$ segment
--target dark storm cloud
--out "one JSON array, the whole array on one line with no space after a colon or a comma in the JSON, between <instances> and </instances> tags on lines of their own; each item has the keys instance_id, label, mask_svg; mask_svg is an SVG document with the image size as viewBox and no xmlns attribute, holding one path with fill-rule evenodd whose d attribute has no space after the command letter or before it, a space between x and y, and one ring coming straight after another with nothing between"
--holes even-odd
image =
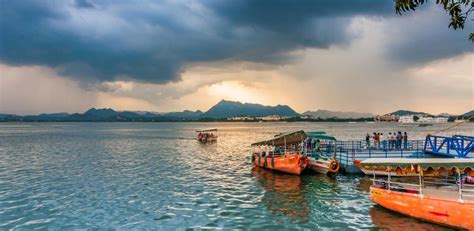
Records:
<instances>
[{"instance_id":1,"label":"dark storm cloud","mask_svg":"<svg viewBox=\"0 0 474 231\"><path fill-rule=\"evenodd\" d=\"M225 60L237 60L278 64L292 61L289 51L309 47L326 48L330 45L348 43L354 37L346 30L351 18L357 15L371 15L375 16L394 15L392 1L365 0L351 1L343 0L321 1L312 0L302 1L253 1L247 0L187 2L164 1L160 2L139 1L135 2L78 0L74 1L11 1L1 0L0 30L0 61L10 65L44 65L57 69L61 75L79 78L90 78L102 81L115 79L120 76L145 82L162 83L178 79L179 75L189 63Z\"/></svg>"},{"instance_id":2,"label":"dark storm cloud","mask_svg":"<svg viewBox=\"0 0 474 231\"><path fill-rule=\"evenodd\" d=\"M88 0L75 0L75 3L77 7L82 8L94 8L94 5Z\"/></svg>"}]
</instances>

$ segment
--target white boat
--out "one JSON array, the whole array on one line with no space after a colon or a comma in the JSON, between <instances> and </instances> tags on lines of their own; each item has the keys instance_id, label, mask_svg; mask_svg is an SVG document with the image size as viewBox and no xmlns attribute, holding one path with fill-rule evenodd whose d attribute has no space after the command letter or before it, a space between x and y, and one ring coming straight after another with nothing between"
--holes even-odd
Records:
<instances>
[{"instance_id":1,"label":"white boat","mask_svg":"<svg viewBox=\"0 0 474 231\"><path fill-rule=\"evenodd\" d=\"M202 130L197 130L196 133L198 133L197 137L196 139L202 143L213 142L217 141L218 136L217 135L217 129L206 129Z\"/></svg>"},{"instance_id":2,"label":"white boat","mask_svg":"<svg viewBox=\"0 0 474 231\"><path fill-rule=\"evenodd\" d=\"M328 155L328 151L332 153L332 150L328 150L327 148L330 143L335 144L336 138L332 136L326 135L326 133L321 131L316 132L306 132L306 138L303 144L304 148L309 160L309 166L312 171L323 174L328 175L335 175L339 170L339 162L332 156Z\"/></svg>"}]
</instances>

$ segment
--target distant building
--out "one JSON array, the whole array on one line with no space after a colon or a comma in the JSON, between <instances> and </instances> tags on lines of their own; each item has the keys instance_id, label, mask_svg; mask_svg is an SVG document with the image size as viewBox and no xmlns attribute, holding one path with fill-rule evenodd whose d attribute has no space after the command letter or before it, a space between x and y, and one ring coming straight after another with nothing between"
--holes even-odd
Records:
<instances>
[{"instance_id":1,"label":"distant building","mask_svg":"<svg viewBox=\"0 0 474 231\"><path fill-rule=\"evenodd\" d=\"M446 123L448 122L448 118L446 117L434 117L423 115L407 115L403 116L400 116L399 120L398 122L403 124L414 123Z\"/></svg>"},{"instance_id":2,"label":"distant building","mask_svg":"<svg viewBox=\"0 0 474 231\"><path fill-rule=\"evenodd\" d=\"M242 116L238 116L236 117L231 117L227 118L227 120L234 121L252 121L256 119L252 117Z\"/></svg>"},{"instance_id":3,"label":"distant building","mask_svg":"<svg viewBox=\"0 0 474 231\"><path fill-rule=\"evenodd\" d=\"M376 120L374 121L387 122L397 122L399 120L399 116L390 114L385 114L387 115L377 115L374 119Z\"/></svg>"},{"instance_id":4,"label":"distant building","mask_svg":"<svg viewBox=\"0 0 474 231\"><path fill-rule=\"evenodd\" d=\"M283 119L284 118L278 115L269 115L271 116L259 117L255 117L259 120L266 121L279 121Z\"/></svg>"},{"instance_id":5,"label":"distant building","mask_svg":"<svg viewBox=\"0 0 474 231\"><path fill-rule=\"evenodd\" d=\"M444 117L436 117L422 116L418 121L418 122L423 123L446 123L448 122L448 118Z\"/></svg>"},{"instance_id":6,"label":"distant building","mask_svg":"<svg viewBox=\"0 0 474 231\"><path fill-rule=\"evenodd\" d=\"M398 122L401 123L405 124L414 123L416 122L414 118L414 115L403 115L405 116L400 116Z\"/></svg>"}]
</instances>

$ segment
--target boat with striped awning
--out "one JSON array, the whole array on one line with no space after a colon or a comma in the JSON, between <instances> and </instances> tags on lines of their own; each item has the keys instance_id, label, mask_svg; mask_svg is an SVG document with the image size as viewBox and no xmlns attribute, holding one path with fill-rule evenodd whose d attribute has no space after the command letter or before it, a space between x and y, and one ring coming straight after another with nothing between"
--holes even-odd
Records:
<instances>
[{"instance_id":1,"label":"boat with striped awning","mask_svg":"<svg viewBox=\"0 0 474 231\"><path fill-rule=\"evenodd\" d=\"M370 195L371 201L376 203L381 206L399 213L423 220L448 226L473 230L474 228L474 220L469 218L474 214L474 159L449 159L439 158L413 159L397 158L385 159L375 158L365 160L361 162L362 169L376 171L388 172L384 178L377 178L377 174L373 174L373 183L370 188Z\"/></svg>"},{"instance_id":2,"label":"boat with striped awning","mask_svg":"<svg viewBox=\"0 0 474 231\"><path fill-rule=\"evenodd\" d=\"M258 150L253 152L251 156L252 162L255 165L263 168L275 170L287 173L299 175L309 166L309 161L306 155L300 152L300 144L306 137L305 131L298 131L294 132L277 134L271 139L254 143L251 145Z\"/></svg>"}]
</instances>

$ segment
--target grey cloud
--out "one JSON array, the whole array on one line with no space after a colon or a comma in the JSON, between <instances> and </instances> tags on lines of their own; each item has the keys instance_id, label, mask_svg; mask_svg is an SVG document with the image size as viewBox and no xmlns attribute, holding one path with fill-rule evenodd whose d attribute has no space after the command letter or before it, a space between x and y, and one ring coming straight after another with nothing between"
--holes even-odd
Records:
<instances>
[{"instance_id":1,"label":"grey cloud","mask_svg":"<svg viewBox=\"0 0 474 231\"><path fill-rule=\"evenodd\" d=\"M94 8L94 4L88 0L75 0L75 5L80 8Z\"/></svg>"},{"instance_id":2,"label":"grey cloud","mask_svg":"<svg viewBox=\"0 0 474 231\"><path fill-rule=\"evenodd\" d=\"M354 36L346 31L351 18L358 15L371 16L394 15L393 2L389 0L383 1L364 0L352 1L343 0L321 1L312 0L292 1L277 0L273 1L241 0L226 1L212 0L182 2L164 1L157 3L153 1L139 1L133 2L76 0L72 2L60 1L12 1L0 0L1 7L0 12L0 61L10 65L44 65L57 69L59 74L79 79L92 79L100 81L110 81L124 76L140 82L161 83L178 80L181 72L189 65L200 62L212 62L221 60L246 61L269 64L279 64L293 61L295 57L288 54L291 51L303 48L326 48L332 45L342 45L351 41Z\"/></svg>"}]
</instances>

